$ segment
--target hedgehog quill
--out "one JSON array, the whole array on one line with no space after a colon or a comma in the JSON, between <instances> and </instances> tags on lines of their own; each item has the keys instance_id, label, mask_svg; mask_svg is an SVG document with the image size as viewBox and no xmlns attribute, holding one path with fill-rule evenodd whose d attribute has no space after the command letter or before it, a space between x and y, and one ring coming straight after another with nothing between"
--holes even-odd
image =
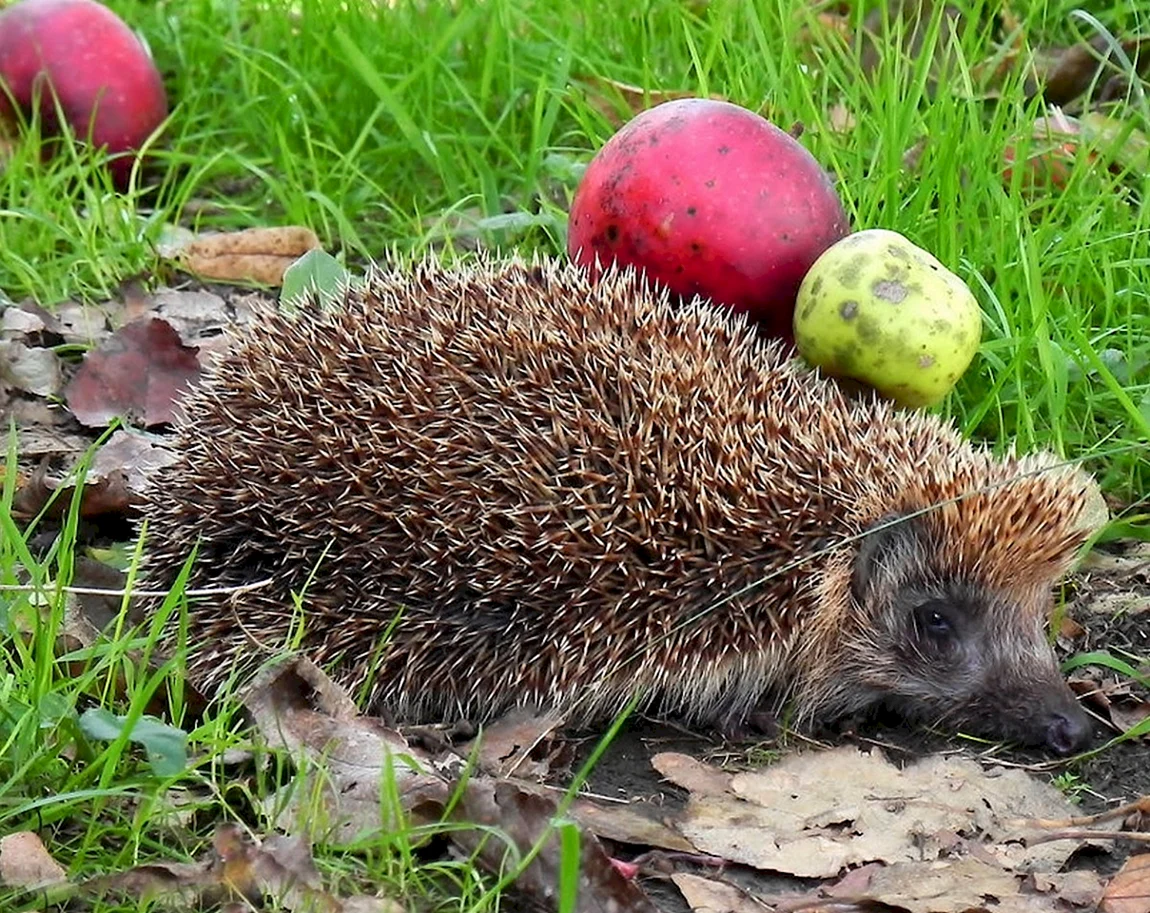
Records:
<instances>
[{"instance_id":1,"label":"hedgehog quill","mask_svg":"<svg viewBox=\"0 0 1150 913\"><path fill-rule=\"evenodd\" d=\"M268 587L192 601L188 611L189 674L209 694L236 671L245 676L281 651L293 624L293 593L303 593L300 649L355 693L365 687L366 709L416 721L490 718L513 707L554 708L581 725L611 719L638 689L644 705L687 721L731 725L764 701L791 701L801 722L828 722L884 705L906 718L1071 754L1090 739L1090 723L1060 675L1046 635L1054 588L1085 541L1089 477L1044 455L1002 458L976 448L937 418L846 394L757 335L743 317L707 303L673 304L627 270L590 281L570 263L485 260L453 268L428 259L405 270L376 270L335 309L269 314L185 398L178 430L179 460L156 475L148 496L144 589L166 589L197 546L189 588L235 586L270 577Z\"/></svg>"}]
</instances>

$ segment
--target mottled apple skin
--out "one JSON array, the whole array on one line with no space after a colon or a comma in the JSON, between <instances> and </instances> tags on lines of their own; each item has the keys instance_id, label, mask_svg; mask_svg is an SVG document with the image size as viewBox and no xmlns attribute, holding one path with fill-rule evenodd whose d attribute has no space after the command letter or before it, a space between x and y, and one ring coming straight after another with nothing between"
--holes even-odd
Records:
<instances>
[{"instance_id":1,"label":"mottled apple skin","mask_svg":"<svg viewBox=\"0 0 1150 913\"><path fill-rule=\"evenodd\" d=\"M568 253L577 263L594 270L597 264L621 263L644 270L650 279L684 298L699 295L749 314L766 333L790 340L795 297L806 271L826 248L849 232L848 220L827 172L799 142L757 114L731 103L694 98L666 102L639 114L621 128L593 158L574 196L569 219Z\"/></svg>"},{"instance_id":2,"label":"mottled apple skin","mask_svg":"<svg viewBox=\"0 0 1150 913\"><path fill-rule=\"evenodd\" d=\"M828 248L808 272L799 291L794 326L798 351L804 359L829 375L863 382L899 405L907 408L930 407L942 401L967 370L978 350L982 331L982 311L970 288L935 257L895 231L870 228L851 235Z\"/></svg>"},{"instance_id":3,"label":"mottled apple skin","mask_svg":"<svg viewBox=\"0 0 1150 913\"><path fill-rule=\"evenodd\" d=\"M128 26L112 11L94 0L21 0L0 11L0 77L25 115L30 113L37 91L42 122L49 131L55 129L57 121L54 103L45 81L53 86L66 120L80 139L90 138L94 145L115 154L136 150L168 115L167 99L161 76L144 46ZM126 186L134 158L125 156L114 159L109 165L118 186ZM0 115L10 119L13 114L7 93L0 92Z\"/></svg>"}]
</instances>

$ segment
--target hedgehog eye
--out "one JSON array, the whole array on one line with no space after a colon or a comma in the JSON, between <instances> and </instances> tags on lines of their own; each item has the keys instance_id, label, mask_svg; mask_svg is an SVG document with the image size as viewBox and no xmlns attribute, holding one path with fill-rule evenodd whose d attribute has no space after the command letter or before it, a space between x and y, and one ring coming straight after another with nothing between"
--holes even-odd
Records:
<instances>
[{"instance_id":1,"label":"hedgehog eye","mask_svg":"<svg viewBox=\"0 0 1150 913\"><path fill-rule=\"evenodd\" d=\"M937 602L928 602L919 605L915 611L915 623L919 634L941 645L951 640L955 633L955 628L953 622L943 605Z\"/></svg>"}]
</instances>

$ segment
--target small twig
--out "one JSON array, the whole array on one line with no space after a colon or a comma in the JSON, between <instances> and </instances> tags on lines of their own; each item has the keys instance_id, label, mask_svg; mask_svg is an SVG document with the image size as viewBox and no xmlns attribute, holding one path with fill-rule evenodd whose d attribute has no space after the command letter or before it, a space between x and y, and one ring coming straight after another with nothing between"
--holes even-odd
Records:
<instances>
[{"instance_id":1,"label":"small twig","mask_svg":"<svg viewBox=\"0 0 1150 913\"><path fill-rule=\"evenodd\" d=\"M1033 826L1045 828L1078 828L1100 823L1138 813L1150 816L1150 796L1145 796L1137 800L1117 808L1088 816L1074 817L1066 819L1015 819L1010 823L1014 826Z\"/></svg>"},{"instance_id":2,"label":"small twig","mask_svg":"<svg viewBox=\"0 0 1150 913\"><path fill-rule=\"evenodd\" d=\"M1032 846L1042 843L1066 839L1085 840L1095 839L1102 840L1116 840L1123 839L1137 842L1150 843L1150 833L1138 831L1106 831L1087 829L1068 829L1057 831L1026 839L1027 846Z\"/></svg>"}]
</instances>

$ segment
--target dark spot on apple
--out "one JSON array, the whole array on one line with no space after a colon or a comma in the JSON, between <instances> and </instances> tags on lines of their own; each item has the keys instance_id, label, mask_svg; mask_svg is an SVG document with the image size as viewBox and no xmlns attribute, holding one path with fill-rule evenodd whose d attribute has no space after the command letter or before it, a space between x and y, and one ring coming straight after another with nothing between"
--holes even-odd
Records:
<instances>
[{"instance_id":1,"label":"dark spot on apple","mask_svg":"<svg viewBox=\"0 0 1150 913\"><path fill-rule=\"evenodd\" d=\"M689 216L695 216L697 212L696 207L692 206L688 206L685 213Z\"/></svg>"},{"instance_id":2,"label":"dark spot on apple","mask_svg":"<svg viewBox=\"0 0 1150 913\"><path fill-rule=\"evenodd\" d=\"M703 248L702 244L698 241L691 241L690 246L691 252L696 254L701 253Z\"/></svg>"},{"instance_id":3,"label":"dark spot on apple","mask_svg":"<svg viewBox=\"0 0 1150 913\"><path fill-rule=\"evenodd\" d=\"M820 274L813 282L810 289L810 293L812 297L817 297L823 286L823 278Z\"/></svg>"},{"instance_id":4,"label":"dark spot on apple","mask_svg":"<svg viewBox=\"0 0 1150 913\"><path fill-rule=\"evenodd\" d=\"M896 280L881 280L874 283L872 287L872 292L875 297L893 304L899 304L908 296L908 290L905 284Z\"/></svg>"},{"instance_id":5,"label":"dark spot on apple","mask_svg":"<svg viewBox=\"0 0 1150 913\"><path fill-rule=\"evenodd\" d=\"M718 153L721 155L727 155L731 151L729 146L723 145L718 148Z\"/></svg>"},{"instance_id":6,"label":"dark spot on apple","mask_svg":"<svg viewBox=\"0 0 1150 913\"><path fill-rule=\"evenodd\" d=\"M846 321L851 321L857 316L859 307L858 301L854 300L849 300L844 302L840 305L839 312L842 319Z\"/></svg>"},{"instance_id":7,"label":"dark spot on apple","mask_svg":"<svg viewBox=\"0 0 1150 913\"><path fill-rule=\"evenodd\" d=\"M617 225L613 224L609 224L605 230L605 236L609 243L614 243L618 240L619 234L619 229Z\"/></svg>"},{"instance_id":8,"label":"dark spot on apple","mask_svg":"<svg viewBox=\"0 0 1150 913\"><path fill-rule=\"evenodd\" d=\"M881 340L881 331L878 325L875 321L867 319L861 319L857 322L856 329L856 333L860 341L869 345L873 345Z\"/></svg>"},{"instance_id":9,"label":"dark spot on apple","mask_svg":"<svg viewBox=\"0 0 1150 913\"><path fill-rule=\"evenodd\" d=\"M706 188L713 188L715 185L715 179L708 179L705 183Z\"/></svg>"}]
</instances>

